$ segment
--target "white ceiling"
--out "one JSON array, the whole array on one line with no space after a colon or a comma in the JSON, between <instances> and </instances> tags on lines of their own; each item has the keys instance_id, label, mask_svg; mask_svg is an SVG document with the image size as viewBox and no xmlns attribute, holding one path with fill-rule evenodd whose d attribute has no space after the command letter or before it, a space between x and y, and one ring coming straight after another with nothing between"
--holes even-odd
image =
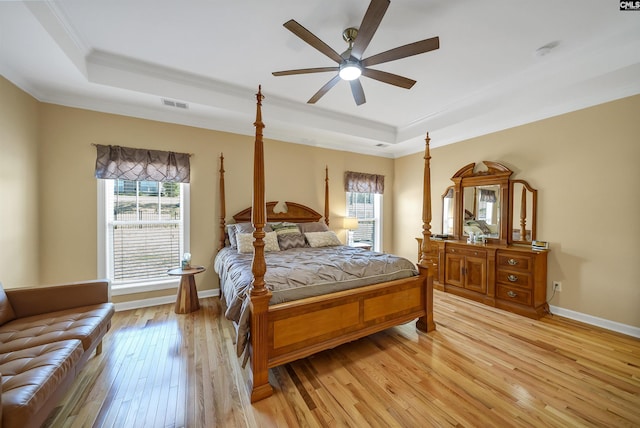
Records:
<instances>
[{"instance_id":1,"label":"white ceiling","mask_svg":"<svg viewBox=\"0 0 640 428\"><path fill-rule=\"evenodd\" d=\"M328 58L306 44L281 25L293 18L338 52L348 48L341 35L345 28L359 25L370 1L366 0L65 0L57 1L0 1L0 73L39 101L252 135L257 87L261 83L264 95L263 117L266 124L265 137L297 143L395 158L422 150L427 130L436 147L612 100L640 93L640 12L620 11L617 0L484 0L393 0L363 57L438 35L441 49L374 67L418 81L410 91L361 77L367 103L356 107L347 82L340 82L313 106L305 102L334 75L329 73L274 77L272 71L336 65ZM162 98L188 103L187 111L162 105ZM545 56L536 55L536 49L556 41L558 46Z\"/></svg>"}]
</instances>

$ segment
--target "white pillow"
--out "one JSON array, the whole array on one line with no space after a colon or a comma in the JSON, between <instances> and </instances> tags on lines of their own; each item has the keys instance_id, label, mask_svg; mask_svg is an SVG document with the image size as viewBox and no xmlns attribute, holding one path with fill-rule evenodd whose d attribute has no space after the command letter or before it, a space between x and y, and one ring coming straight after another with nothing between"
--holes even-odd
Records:
<instances>
[{"instance_id":1,"label":"white pillow","mask_svg":"<svg viewBox=\"0 0 640 428\"><path fill-rule=\"evenodd\" d=\"M254 240L253 233L237 233L236 236L237 241L238 253L251 253L254 251L253 242ZM276 251L280 251L280 249L276 232L272 231L273 232L267 232L264 239L265 245L265 252Z\"/></svg>"},{"instance_id":2,"label":"white pillow","mask_svg":"<svg viewBox=\"0 0 640 428\"><path fill-rule=\"evenodd\" d=\"M337 246L342 245L335 232L331 231L325 231L323 232L307 232L304 234L310 247L318 247Z\"/></svg>"}]
</instances>

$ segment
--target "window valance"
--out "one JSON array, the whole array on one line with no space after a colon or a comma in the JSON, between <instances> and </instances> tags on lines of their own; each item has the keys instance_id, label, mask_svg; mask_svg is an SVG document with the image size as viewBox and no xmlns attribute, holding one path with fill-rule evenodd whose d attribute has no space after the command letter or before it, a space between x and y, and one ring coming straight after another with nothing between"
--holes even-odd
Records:
<instances>
[{"instance_id":1,"label":"window valance","mask_svg":"<svg viewBox=\"0 0 640 428\"><path fill-rule=\"evenodd\" d=\"M492 190L486 189L480 189L480 201L487 202L495 203L497 200L496 192Z\"/></svg>"},{"instance_id":2,"label":"window valance","mask_svg":"<svg viewBox=\"0 0 640 428\"><path fill-rule=\"evenodd\" d=\"M368 193L384 194L384 176L382 175L363 173L350 171L346 171L344 176L345 186L345 192Z\"/></svg>"},{"instance_id":3,"label":"window valance","mask_svg":"<svg viewBox=\"0 0 640 428\"><path fill-rule=\"evenodd\" d=\"M107 145L96 145L97 153L95 172L95 177L102 179L120 179L136 181L151 181L188 183L190 179L190 154L165 151L131 148Z\"/></svg>"}]
</instances>

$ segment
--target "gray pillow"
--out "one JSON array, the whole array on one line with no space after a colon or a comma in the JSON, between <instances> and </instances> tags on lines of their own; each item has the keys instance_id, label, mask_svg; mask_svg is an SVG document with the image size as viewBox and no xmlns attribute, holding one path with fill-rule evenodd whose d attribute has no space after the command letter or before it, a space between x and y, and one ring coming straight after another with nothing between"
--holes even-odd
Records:
<instances>
[{"instance_id":1,"label":"gray pillow","mask_svg":"<svg viewBox=\"0 0 640 428\"><path fill-rule=\"evenodd\" d=\"M322 232L329 231L329 229L327 225L323 222L307 222L305 223L298 223L298 226L301 232L301 233L318 232Z\"/></svg>"},{"instance_id":2,"label":"gray pillow","mask_svg":"<svg viewBox=\"0 0 640 428\"><path fill-rule=\"evenodd\" d=\"M255 229L254 228L252 224L253 223L244 222L246 223L238 223L234 225L236 230L235 229L236 233L253 233ZM273 230L269 224L265 224L264 228L263 229L265 233L268 232L272 232Z\"/></svg>"},{"instance_id":3,"label":"gray pillow","mask_svg":"<svg viewBox=\"0 0 640 428\"><path fill-rule=\"evenodd\" d=\"M226 229L230 247L235 249L237 246L236 231L235 224L229 224L231 225L226 225Z\"/></svg>"}]
</instances>

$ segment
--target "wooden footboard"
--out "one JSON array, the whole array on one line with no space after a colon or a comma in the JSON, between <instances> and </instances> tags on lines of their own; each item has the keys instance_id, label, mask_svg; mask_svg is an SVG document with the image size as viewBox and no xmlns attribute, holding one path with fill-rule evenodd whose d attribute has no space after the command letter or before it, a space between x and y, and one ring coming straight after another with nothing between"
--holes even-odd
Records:
<instances>
[{"instance_id":1,"label":"wooden footboard","mask_svg":"<svg viewBox=\"0 0 640 428\"><path fill-rule=\"evenodd\" d=\"M415 277L388 282L275 305L268 307L267 326L268 337L266 347L268 367L273 367L302 358L396 325L405 323L426 315L427 290L425 277Z\"/></svg>"}]
</instances>

